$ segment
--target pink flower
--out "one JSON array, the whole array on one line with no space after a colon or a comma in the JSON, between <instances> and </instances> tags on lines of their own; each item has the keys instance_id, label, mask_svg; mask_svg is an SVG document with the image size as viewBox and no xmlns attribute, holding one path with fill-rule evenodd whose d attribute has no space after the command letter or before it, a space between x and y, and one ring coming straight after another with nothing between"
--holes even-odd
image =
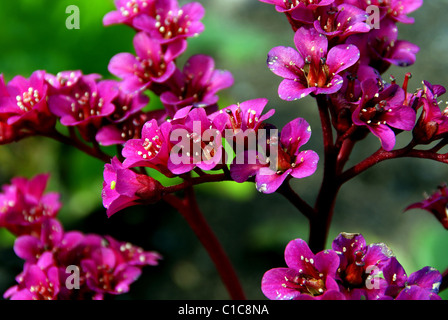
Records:
<instances>
[{"instance_id":1,"label":"pink flower","mask_svg":"<svg viewBox=\"0 0 448 320\"><path fill-rule=\"evenodd\" d=\"M171 126L172 126L170 122L164 122L159 126L156 120L152 119L144 124L141 133L140 138L135 139L131 139L126 142L122 151L122 154L125 159L123 162L123 167L126 168L138 167L140 166L153 168L169 176L173 175L167 168L170 155L171 145L170 140Z\"/></svg>"},{"instance_id":2,"label":"pink flower","mask_svg":"<svg viewBox=\"0 0 448 320\"><path fill-rule=\"evenodd\" d=\"M285 79L279 85L278 92L281 99L289 101L299 99L311 94L329 94L337 92L341 88L344 81L340 74L358 61L360 54L356 46L352 45L338 45L332 48L328 52L328 42L327 37L314 29L314 27L306 26L297 30L294 37L294 42L297 48L285 47L279 46L270 50L267 61L269 69L275 74Z\"/></svg>"},{"instance_id":3,"label":"pink flower","mask_svg":"<svg viewBox=\"0 0 448 320\"><path fill-rule=\"evenodd\" d=\"M25 269L17 278L18 284L8 289L4 294L4 298L12 300L56 300L60 289L60 287L58 268L55 266L53 257L50 252L45 252L38 260L35 264L26 265Z\"/></svg>"},{"instance_id":4,"label":"pink flower","mask_svg":"<svg viewBox=\"0 0 448 320\"><path fill-rule=\"evenodd\" d=\"M44 133L54 126L56 118L50 111L47 104L47 85L45 82L45 71L39 70L32 73L28 80L22 76L15 76L6 86L4 80L3 75L0 75L0 119L6 119L6 124L10 126L13 125L18 128L23 128L34 133Z\"/></svg>"},{"instance_id":5,"label":"pink flower","mask_svg":"<svg viewBox=\"0 0 448 320\"><path fill-rule=\"evenodd\" d=\"M22 177L16 177L11 180L11 185L4 185L0 194L0 226L7 228L11 232L16 235L29 234L33 235L40 234L41 225L44 220L56 217L61 206L58 193L51 192L44 194L49 176L48 174L40 174L28 180Z\"/></svg>"},{"instance_id":6,"label":"pink flower","mask_svg":"<svg viewBox=\"0 0 448 320\"><path fill-rule=\"evenodd\" d=\"M176 69L174 59L186 50L186 43L181 39L170 43L164 46L157 40L149 36L144 32L139 32L134 37L133 42L137 57L130 53L119 53L110 60L108 67L110 73L122 79L122 89L128 92L133 92L139 90L143 90L149 87L153 83L162 83L166 81L172 76Z\"/></svg>"},{"instance_id":7,"label":"pink flower","mask_svg":"<svg viewBox=\"0 0 448 320\"><path fill-rule=\"evenodd\" d=\"M263 275L261 288L263 293L268 299L275 300L344 300L343 295L339 292L339 288L335 279L339 261L338 255L332 250L326 250L313 254L304 240L300 239L296 239L289 242L285 250L285 260L288 268L275 268L268 271Z\"/></svg>"},{"instance_id":8,"label":"pink flower","mask_svg":"<svg viewBox=\"0 0 448 320\"><path fill-rule=\"evenodd\" d=\"M298 118L287 123L281 132L279 140L274 137L270 138L270 144L276 147L277 154L271 154L268 158L259 152L252 150L247 151L244 163L233 162L230 167L230 171L232 179L238 182L244 182L251 176L255 176L255 181L257 190L264 193L274 193L290 175L295 178L303 178L311 175L316 171L319 158L318 154L312 150L301 151L298 149L309 141L311 134L311 129L308 123L302 118ZM276 165L273 169L272 164Z\"/></svg>"},{"instance_id":9,"label":"pink flower","mask_svg":"<svg viewBox=\"0 0 448 320\"><path fill-rule=\"evenodd\" d=\"M115 213L127 207L134 205L146 203L154 203L161 199L161 184L149 176L142 174L138 174L131 170L123 167L119 160L115 157L111 160L111 164L105 164L103 188L102 193L104 207L106 208L108 217L112 216Z\"/></svg>"},{"instance_id":10,"label":"pink flower","mask_svg":"<svg viewBox=\"0 0 448 320\"><path fill-rule=\"evenodd\" d=\"M413 108L404 104L405 98L405 94L404 90L395 84L390 85L380 88L376 79L369 78L361 83L362 96L360 101L356 103L357 106L352 115L352 120L355 125L367 127L372 133L380 139L382 148L388 152L394 148L396 140L395 133L392 128L409 131L413 129L416 119L416 114Z\"/></svg>"}]
</instances>

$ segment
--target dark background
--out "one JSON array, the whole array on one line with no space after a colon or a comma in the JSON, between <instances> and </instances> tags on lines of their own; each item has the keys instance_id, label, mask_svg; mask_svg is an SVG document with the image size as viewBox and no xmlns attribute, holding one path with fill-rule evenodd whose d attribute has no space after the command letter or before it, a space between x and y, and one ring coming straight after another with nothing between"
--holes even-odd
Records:
<instances>
[{"instance_id":1,"label":"dark background","mask_svg":"<svg viewBox=\"0 0 448 320\"><path fill-rule=\"evenodd\" d=\"M71 148L47 139L30 138L0 148L0 184L8 183L14 175L30 177L43 172L52 173L48 191L59 191L64 205L59 216L66 230L78 230L112 235L120 240L131 242L146 249L159 251L165 257L158 266L145 268L142 277L132 285L130 293L122 295L116 299L228 299L227 294L209 258L182 217L162 203L148 207L131 207L107 219L101 203L103 164ZM422 210L402 211L406 206L423 198L423 192L432 193L439 184L448 180L446 166L428 160L402 159L381 163L345 185L340 193L327 247L339 232L361 232L369 243L384 242L392 249L409 274L427 265L443 270L448 266L448 235L434 217ZM99 73L110 79L107 67L110 58L118 52L133 52L132 43L133 31L125 26L102 27L102 16L115 9L111 0L20 0L0 2L0 71L7 81L19 74L28 77L34 70L43 69L53 74L63 70L81 69L85 73ZM273 6L254 0L201 0L207 14L203 20L206 29L199 37L190 40L188 50L180 59L180 63L194 53L204 53L214 57L217 68L232 71L236 85L220 93L222 107L250 99L264 97L269 99L268 107L277 109L272 122L280 127L295 117L303 117L311 124L313 131L312 139L304 148L322 153L320 127L316 105L310 97L296 102L285 102L278 98L277 89L280 79L269 71L266 65L266 53L276 45L292 46L293 34L284 16L275 12ZM308 221L279 195L262 195L249 183L215 183L197 187L200 206L232 260L249 299L265 299L260 290L260 282L264 272L274 267L284 266L283 251L289 240L308 237ZM409 88L414 91L424 79L436 84L447 85L447 21L445 17L446 0L427 0L419 11L412 14L416 21L415 25L400 25L400 39L406 39L420 46L416 64L406 69L395 67L387 71L401 81L408 70L413 73ZM22 269L22 262L12 251L13 238L6 230L0 230L0 293L14 284L14 278ZM293 182L294 189L307 200L313 201L318 191L322 173L322 164L314 176ZM358 145L349 164L353 164L380 147L377 138L370 137ZM80 8L80 30L67 30L65 7L73 4ZM408 141L409 136L402 134L398 141L398 147ZM151 104L160 103L153 96Z\"/></svg>"}]
</instances>

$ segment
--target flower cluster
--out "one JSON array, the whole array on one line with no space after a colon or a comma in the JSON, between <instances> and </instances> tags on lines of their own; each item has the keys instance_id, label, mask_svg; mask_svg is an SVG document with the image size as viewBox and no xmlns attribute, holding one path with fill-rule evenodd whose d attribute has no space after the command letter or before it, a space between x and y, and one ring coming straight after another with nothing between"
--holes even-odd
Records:
<instances>
[{"instance_id":1,"label":"flower cluster","mask_svg":"<svg viewBox=\"0 0 448 320\"><path fill-rule=\"evenodd\" d=\"M367 244L362 234L341 233L333 241L332 248L313 254L304 240L300 239L292 240L285 249L285 260L287 267L271 269L264 274L262 281L262 290L267 298L275 300L406 300L441 300L438 294L442 276L438 271L430 267L425 267L407 276L406 272L388 247L383 244Z\"/></svg>"},{"instance_id":2,"label":"flower cluster","mask_svg":"<svg viewBox=\"0 0 448 320\"><path fill-rule=\"evenodd\" d=\"M103 299L109 295L116 295L128 292L131 284L138 279L144 266L156 266L161 257L157 252L145 251L141 248L130 243L117 240L110 236L101 236L97 234L84 234L79 231L65 231L57 216L60 205L57 193L44 193L49 175L40 174L30 179L19 177L13 179L11 185L3 185L3 191L0 195L1 202L0 213L0 226L5 228L17 236L14 245L14 250L18 257L25 261L23 270L16 278L17 284L8 289L4 294L4 298L15 300L44 300Z\"/></svg>"}]
</instances>

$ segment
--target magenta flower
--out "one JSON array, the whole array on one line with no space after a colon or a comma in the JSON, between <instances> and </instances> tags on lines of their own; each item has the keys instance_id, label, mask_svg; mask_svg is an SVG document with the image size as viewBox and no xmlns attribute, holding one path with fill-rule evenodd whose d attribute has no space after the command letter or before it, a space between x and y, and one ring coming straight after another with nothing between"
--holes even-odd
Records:
<instances>
[{"instance_id":1,"label":"magenta flower","mask_svg":"<svg viewBox=\"0 0 448 320\"><path fill-rule=\"evenodd\" d=\"M114 111L116 107L112 103L118 93L114 88L113 82L107 81L101 81L97 83L93 77L81 77L70 89L67 93L61 93L50 96L48 101L50 109L54 114L60 117L61 124L68 126L74 126L78 128L81 134L86 141L92 141L99 127L101 126L103 118L111 115Z\"/></svg>"},{"instance_id":2,"label":"magenta flower","mask_svg":"<svg viewBox=\"0 0 448 320\"><path fill-rule=\"evenodd\" d=\"M121 294L128 292L130 285L140 277L141 273L141 269L135 266L129 265L125 263L119 265L114 252L111 248L101 247L93 251L90 257L81 261L81 267L85 273L86 284L90 289L96 293L93 299L103 299L105 293L114 295Z\"/></svg>"},{"instance_id":3,"label":"magenta flower","mask_svg":"<svg viewBox=\"0 0 448 320\"><path fill-rule=\"evenodd\" d=\"M335 279L336 273L339 263L338 255L332 250L326 250L313 254L304 240L300 239L296 239L288 243L285 250L285 261L288 268L275 268L268 271L263 275L261 288L263 293L268 299L275 300L344 300L343 296L339 291L338 285Z\"/></svg>"},{"instance_id":4,"label":"magenta flower","mask_svg":"<svg viewBox=\"0 0 448 320\"><path fill-rule=\"evenodd\" d=\"M51 113L48 108L47 101L47 86L45 82L45 71L39 70L32 73L28 80L22 76L15 76L6 86L3 75L0 75L0 119L6 119L7 125L15 125L20 128L23 127L34 132L44 132L54 126L56 118Z\"/></svg>"},{"instance_id":5,"label":"magenta flower","mask_svg":"<svg viewBox=\"0 0 448 320\"><path fill-rule=\"evenodd\" d=\"M155 10L154 0L114 0L114 3L117 10L109 12L104 16L103 21L103 25L107 26L117 24L124 24L132 26L134 18L140 15L153 15Z\"/></svg>"},{"instance_id":6,"label":"magenta flower","mask_svg":"<svg viewBox=\"0 0 448 320\"><path fill-rule=\"evenodd\" d=\"M341 4L341 5L333 7L329 9L325 7L318 11L319 19L315 19L313 25L318 32L324 34L329 40L336 39L338 43L342 43L350 35L358 33L366 33L371 30L370 26L366 23L367 17L366 11L348 4ZM294 12L292 16L294 19Z\"/></svg>"},{"instance_id":7,"label":"magenta flower","mask_svg":"<svg viewBox=\"0 0 448 320\"><path fill-rule=\"evenodd\" d=\"M311 94L329 94L337 92L342 87L343 79L340 73L356 63L359 58L359 51L355 45L338 45L327 51L328 45L327 37L317 31L312 27L307 26L299 29L295 32L294 40L297 50L290 47L276 47L270 50L267 61L269 69L274 73L285 79L279 84L278 92L281 99L289 101L299 99Z\"/></svg>"},{"instance_id":8,"label":"magenta flower","mask_svg":"<svg viewBox=\"0 0 448 320\"><path fill-rule=\"evenodd\" d=\"M171 146L170 139L171 128L172 126L170 122L164 122L159 126L156 120L152 119L144 124L142 129L140 138L136 139L131 139L126 142L122 151L122 154L125 159L123 162L123 168L139 167L140 166L153 168L163 173L168 176L172 176L172 174L167 167L170 155Z\"/></svg>"},{"instance_id":9,"label":"magenta flower","mask_svg":"<svg viewBox=\"0 0 448 320\"><path fill-rule=\"evenodd\" d=\"M152 38L162 43L172 42L178 40L184 40L188 37L193 37L198 35L204 30L204 26L200 20L204 17L205 11L202 5L198 2L193 2L187 3L180 7L177 0L154 0L155 11L154 15L138 15L133 21L133 27L137 29L145 32Z\"/></svg>"},{"instance_id":10,"label":"magenta flower","mask_svg":"<svg viewBox=\"0 0 448 320\"><path fill-rule=\"evenodd\" d=\"M442 276L439 271L431 267L425 267L413 273L408 277L404 269L395 257L392 257L389 263L383 270L384 278L388 285L385 295L383 299L388 300L392 299L397 300L441 300L441 298L438 294L440 285L442 280Z\"/></svg>"},{"instance_id":11,"label":"magenta flower","mask_svg":"<svg viewBox=\"0 0 448 320\"><path fill-rule=\"evenodd\" d=\"M371 244L367 246L364 238L361 234L345 233L341 233L335 239L332 244L332 248L338 255L340 259L340 263L336 279L340 282L340 289L346 296L348 300L358 300L363 297L369 300L376 300L383 296L386 284L380 277L381 272L392 256L392 253L388 247L383 244Z\"/></svg>"},{"instance_id":12,"label":"magenta flower","mask_svg":"<svg viewBox=\"0 0 448 320\"><path fill-rule=\"evenodd\" d=\"M233 76L229 71L215 69L215 64L213 59L206 55L198 54L190 57L185 64L183 70L176 69L175 73L165 84L169 89L161 94L160 98L169 115L173 116L181 108L192 105L205 108L208 110L216 108L216 104L219 98L217 92L229 87L233 84Z\"/></svg>"},{"instance_id":13,"label":"magenta flower","mask_svg":"<svg viewBox=\"0 0 448 320\"><path fill-rule=\"evenodd\" d=\"M249 152L247 160L250 162L240 163L234 162L230 167L232 179L238 182L244 182L251 176L255 176L255 181L257 190L264 193L274 193L290 175L295 178L302 178L310 176L316 171L319 158L318 154L312 150L301 151L298 149L309 141L311 134L311 129L308 123L302 118L298 118L286 124L282 130L280 135L280 139L277 144L275 137L270 139L270 145L276 145L277 155L269 155L269 160L265 157L253 150ZM257 158L257 162L253 161Z\"/></svg>"},{"instance_id":14,"label":"magenta flower","mask_svg":"<svg viewBox=\"0 0 448 320\"><path fill-rule=\"evenodd\" d=\"M5 228L17 236L24 234L38 235L42 224L44 220L56 217L61 206L59 199L59 194L54 192L44 193L48 181L49 175L45 174L41 174L29 179L21 177L16 177L11 180L11 185L3 185L0 195L0 226Z\"/></svg>"},{"instance_id":15,"label":"magenta flower","mask_svg":"<svg viewBox=\"0 0 448 320\"><path fill-rule=\"evenodd\" d=\"M448 132L448 111L447 107L443 112L440 109L438 101L438 97L444 94L446 90L442 85L433 85L426 81L423 81L424 86L420 97L417 98L418 102L417 109L422 105L423 109L419 119L413 131L414 139L420 143L429 143L442 137Z\"/></svg>"},{"instance_id":16,"label":"magenta flower","mask_svg":"<svg viewBox=\"0 0 448 320\"><path fill-rule=\"evenodd\" d=\"M433 214L436 219L441 223L444 228L448 230L448 213L447 209L448 205L448 187L444 184L439 186L437 191L426 197L426 199L422 201L414 203L408 206L405 211L412 209L420 209L425 210Z\"/></svg>"},{"instance_id":17,"label":"magenta flower","mask_svg":"<svg viewBox=\"0 0 448 320\"><path fill-rule=\"evenodd\" d=\"M4 299L17 300L57 300L57 296L59 292L60 286L58 268L55 266L53 257L50 252L45 252L38 260L35 264L26 265L24 270L16 279L18 284L8 289L4 294Z\"/></svg>"},{"instance_id":18,"label":"magenta flower","mask_svg":"<svg viewBox=\"0 0 448 320\"><path fill-rule=\"evenodd\" d=\"M52 252L56 252L64 236L64 232L62 224L56 219L48 219L44 221L43 220L39 238L33 235L22 235L15 239L14 246L14 251L17 256L29 263L36 263L43 253L47 251Z\"/></svg>"},{"instance_id":19,"label":"magenta flower","mask_svg":"<svg viewBox=\"0 0 448 320\"><path fill-rule=\"evenodd\" d=\"M176 69L174 59L186 50L186 43L182 40L172 42L163 47L159 41L149 36L144 32L139 32L134 37L133 42L137 57L130 53L119 53L110 60L108 67L110 73L124 80L122 84L122 89L128 92L133 92L139 90L143 90L149 87L153 82L158 83L162 83L172 76Z\"/></svg>"},{"instance_id":20,"label":"magenta flower","mask_svg":"<svg viewBox=\"0 0 448 320\"><path fill-rule=\"evenodd\" d=\"M217 118L219 114L226 114L228 117L221 117L221 120L225 121L225 129L231 129L234 135L241 133L246 135L251 131L256 131L263 126L264 121L271 117L275 112L274 108L262 115L264 109L268 102L268 100L264 98L259 98L245 101L237 104L226 107L210 115L211 120Z\"/></svg>"},{"instance_id":21,"label":"magenta flower","mask_svg":"<svg viewBox=\"0 0 448 320\"><path fill-rule=\"evenodd\" d=\"M396 84L389 85L380 89L376 79L367 79L361 83L361 87L363 95L352 115L352 120L355 125L367 127L373 134L379 138L383 149L389 151L394 148L396 140L395 133L392 128L409 131L413 129L416 119L416 114L414 108L404 105L405 97L405 92Z\"/></svg>"},{"instance_id":22,"label":"magenta flower","mask_svg":"<svg viewBox=\"0 0 448 320\"><path fill-rule=\"evenodd\" d=\"M212 120L207 117L206 111L202 108L185 107L177 112L173 119L173 128L170 136L170 140L173 145L170 154L168 165L169 170L176 175L188 172L197 167L203 170L211 170L217 165L222 163L222 132L224 128L224 121L219 118L225 118L225 114L220 114Z\"/></svg>"},{"instance_id":23,"label":"magenta flower","mask_svg":"<svg viewBox=\"0 0 448 320\"><path fill-rule=\"evenodd\" d=\"M139 204L157 202L161 197L160 183L148 176L143 174L138 174L131 170L123 167L120 161L115 157L111 160L111 164L105 164L103 188L102 192L103 204L107 211L108 218L115 213L127 207Z\"/></svg>"}]
</instances>

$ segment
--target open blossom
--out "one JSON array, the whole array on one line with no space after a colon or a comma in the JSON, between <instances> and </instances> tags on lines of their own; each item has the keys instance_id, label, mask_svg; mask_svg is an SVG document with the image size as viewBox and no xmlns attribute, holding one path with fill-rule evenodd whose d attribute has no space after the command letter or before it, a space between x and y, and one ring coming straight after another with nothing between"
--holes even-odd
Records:
<instances>
[{"instance_id":1,"label":"open blossom","mask_svg":"<svg viewBox=\"0 0 448 320\"><path fill-rule=\"evenodd\" d=\"M337 39L338 43L341 43L349 36L356 33L367 33L372 29L366 21L367 17L366 11L360 9L355 6L347 4L341 4L341 5L332 7L331 9L324 7L316 13L319 18L314 20L313 25L317 31L327 36L328 39ZM294 19L294 14L291 15Z\"/></svg>"},{"instance_id":2,"label":"open blossom","mask_svg":"<svg viewBox=\"0 0 448 320\"><path fill-rule=\"evenodd\" d=\"M409 131L412 130L415 124L416 116L415 110L412 107L405 105L405 94L404 90L395 84L388 85L380 88L376 79L367 79L361 83L362 96L356 108L353 112L352 117L353 123L358 126L365 126L376 136L380 139L382 148L389 152L394 148L396 140L395 133L392 128Z\"/></svg>"},{"instance_id":3,"label":"open blossom","mask_svg":"<svg viewBox=\"0 0 448 320\"><path fill-rule=\"evenodd\" d=\"M339 263L339 256L332 250L326 250L313 254L304 240L300 239L295 239L288 243L285 250L285 260L287 267L277 268L272 269L266 272L263 277L261 286L263 294L268 298L272 300L344 300L343 295L339 292L339 288L335 279L337 270Z\"/></svg>"},{"instance_id":4,"label":"open blossom","mask_svg":"<svg viewBox=\"0 0 448 320\"><path fill-rule=\"evenodd\" d=\"M174 174L180 174L188 172L197 167L203 170L210 170L222 163L222 134L224 127L224 122L219 118L225 118L225 114L220 114L212 120L207 116L206 111L202 108L194 108L190 106L179 110L175 115L172 122L173 126L170 136L170 140L173 145L170 154L168 165L169 170Z\"/></svg>"},{"instance_id":5,"label":"open blossom","mask_svg":"<svg viewBox=\"0 0 448 320\"><path fill-rule=\"evenodd\" d=\"M143 126L140 137L138 138L128 140L123 147L122 154L125 159L123 162L123 167L126 168L138 167L140 166L154 168L168 176L173 175L167 168L171 150L170 135L172 126L170 122L164 122L159 126L156 120L153 119L146 122Z\"/></svg>"},{"instance_id":6,"label":"open blossom","mask_svg":"<svg viewBox=\"0 0 448 320\"><path fill-rule=\"evenodd\" d=\"M67 90L62 90L61 93L50 96L48 101L50 110L59 117L62 125L69 126L73 126L78 128L81 134L86 141L92 141L98 129L102 123L102 119L114 113L115 107L112 103L118 93L114 88L113 84L109 81L101 81L97 82L94 77L81 77L76 83Z\"/></svg>"},{"instance_id":7,"label":"open blossom","mask_svg":"<svg viewBox=\"0 0 448 320\"><path fill-rule=\"evenodd\" d=\"M23 127L32 132L44 132L54 126L56 117L50 113L47 103L47 93L48 87L45 81L45 71L41 70L37 70L27 79L20 75L16 76L6 84L5 83L3 75L0 75L0 119L4 119L5 123L10 126L15 125L18 127Z\"/></svg>"},{"instance_id":8,"label":"open blossom","mask_svg":"<svg viewBox=\"0 0 448 320\"><path fill-rule=\"evenodd\" d=\"M35 264L26 264L24 270L16 279L18 284L8 289L4 294L4 298L12 300L56 300L60 289L59 273L51 252L45 252L38 260Z\"/></svg>"},{"instance_id":9,"label":"open blossom","mask_svg":"<svg viewBox=\"0 0 448 320\"><path fill-rule=\"evenodd\" d=\"M311 129L308 123L302 118L298 118L291 121L285 125L280 134L280 139L271 136L269 145L274 146L276 152L267 158L253 150L248 151L247 162L242 163L234 162L230 168L232 179L238 182L244 182L251 176L255 176L255 182L258 191L265 193L274 193L290 175L295 178L303 178L311 175L316 171L319 158L318 154L311 150L300 151L299 148L309 141L311 134ZM271 167L274 163L275 168Z\"/></svg>"},{"instance_id":10,"label":"open blossom","mask_svg":"<svg viewBox=\"0 0 448 320\"><path fill-rule=\"evenodd\" d=\"M57 215L61 205L59 201L59 194L54 192L44 193L49 176L48 174L40 174L30 179L22 177L16 177L12 179L10 185L3 185L0 195L0 226L6 228L15 235L40 233L41 224L44 220L53 218Z\"/></svg>"},{"instance_id":11,"label":"open blossom","mask_svg":"<svg viewBox=\"0 0 448 320\"><path fill-rule=\"evenodd\" d=\"M205 11L202 5L198 2L189 2L180 7L177 0L154 0L155 11L153 15L146 15L148 14L138 15L133 21L133 27L137 29L145 32L152 38L162 43L165 43L180 40L184 40L188 37L193 37L199 35L204 29L204 25L200 20L204 17Z\"/></svg>"},{"instance_id":12,"label":"open blossom","mask_svg":"<svg viewBox=\"0 0 448 320\"><path fill-rule=\"evenodd\" d=\"M367 245L365 239L361 234L345 233L341 233L335 239L332 244L332 249L340 256L340 265L338 269L337 278L341 283L341 290L349 300L358 300L363 297L369 300L375 300L383 296L386 285L383 279L380 278L381 272L392 256L391 250L383 244L373 244Z\"/></svg>"},{"instance_id":13,"label":"open blossom","mask_svg":"<svg viewBox=\"0 0 448 320\"><path fill-rule=\"evenodd\" d=\"M269 51L267 61L269 69L274 73L285 79L279 84L278 92L281 99L289 101L299 99L311 94L329 94L337 92L342 87L343 79L340 73L356 63L359 58L360 53L356 46L352 45L338 45L332 48L328 52L328 41L326 36L318 32L312 27L306 26L297 30L294 37L294 42L297 49L281 46L275 47Z\"/></svg>"},{"instance_id":14,"label":"open blossom","mask_svg":"<svg viewBox=\"0 0 448 320\"><path fill-rule=\"evenodd\" d=\"M161 196L160 183L147 175L142 174L138 174L131 170L123 167L120 161L115 156L109 165L105 163L103 188L102 192L103 204L107 210L107 214L109 217L118 211L130 206L145 203L152 203L160 200Z\"/></svg>"},{"instance_id":15,"label":"open blossom","mask_svg":"<svg viewBox=\"0 0 448 320\"><path fill-rule=\"evenodd\" d=\"M136 56L130 53L125 52L116 54L109 62L108 69L110 73L124 80L121 87L124 91L131 92L147 89L153 83L162 83L172 76L176 69L174 59L186 50L186 43L181 40L172 42L164 46L157 40L149 36L144 32L139 32L134 37L133 42Z\"/></svg>"},{"instance_id":16,"label":"open blossom","mask_svg":"<svg viewBox=\"0 0 448 320\"><path fill-rule=\"evenodd\" d=\"M215 69L215 62L210 56L198 54L190 57L185 64L182 71L177 68L172 77L164 84L170 89L161 94L160 98L169 115L172 116L180 109L187 106L194 105L199 107L206 108L208 114L216 109L218 98L217 91L230 87L233 83L233 75L228 71Z\"/></svg>"},{"instance_id":17,"label":"open blossom","mask_svg":"<svg viewBox=\"0 0 448 320\"><path fill-rule=\"evenodd\" d=\"M427 81L423 81L424 86L421 93L421 96L417 98L417 108L422 107L422 112L413 132L414 139L420 143L428 143L444 136L448 131L448 109L446 109L442 112L439 105L438 97L444 94L446 91L445 87L438 85L433 85Z\"/></svg>"},{"instance_id":18,"label":"open blossom","mask_svg":"<svg viewBox=\"0 0 448 320\"><path fill-rule=\"evenodd\" d=\"M428 266L423 268L413 273L408 277L403 267L394 256L392 257L389 263L383 270L384 278L388 285L387 289L383 298L385 300L395 299L396 300L441 300L441 298L438 294L440 285L442 280L442 276L438 270Z\"/></svg>"}]
</instances>

